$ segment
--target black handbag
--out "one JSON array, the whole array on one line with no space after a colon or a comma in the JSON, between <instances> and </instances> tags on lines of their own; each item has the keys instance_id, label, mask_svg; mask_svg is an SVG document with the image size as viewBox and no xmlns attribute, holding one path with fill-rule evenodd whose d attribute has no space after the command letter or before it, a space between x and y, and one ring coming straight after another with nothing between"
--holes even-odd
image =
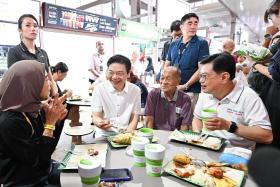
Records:
<instances>
[{"instance_id":1,"label":"black handbag","mask_svg":"<svg viewBox=\"0 0 280 187\"><path fill-rule=\"evenodd\" d=\"M270 86L271 80L271 79L264 75L260 73L256 70L252 69L247 78L249 86L259 94L261 94L268 86L269 84Z\"/></svg>"}]
</instances>

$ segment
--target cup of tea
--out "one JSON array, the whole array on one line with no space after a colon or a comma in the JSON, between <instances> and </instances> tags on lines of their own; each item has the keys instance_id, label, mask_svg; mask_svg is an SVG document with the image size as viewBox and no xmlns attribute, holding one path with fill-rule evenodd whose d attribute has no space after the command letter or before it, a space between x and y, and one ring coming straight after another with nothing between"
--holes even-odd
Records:
<instances>
[{"instance_id":1,"label":"cup of tea","mask_svg":"<svg viewBox=\"0 0 280 187\"><path fill-rule=\"evenodd\" d=\"M209 119L214 118L218 116L217 110L216 109L206 108L202 110L201 113L202 120L203 124L202 132L208 131L208 130L205 126L205 122Z\"/></svg>"},{"instance_id":2,"label":"cup of tea","mask_svg":"<svg viewBox=\"0 0 280 187\"><path fill-rule=\"evenodd\" d=\"M165 153L165 148L163 145L159 144L147 144L146 146L145 144L145 149L146 167L146 172L149 176L156 177L160 177L162 170L162 166Z\"/></svg>"},{"instance_id":3,"label":"cup of tea","mask_svg":"<svg viewBox=\"0 0 280 187\"><path fill-rule=\"evenodd\" d=\"M140 129L139 130L139 136L148 138L151 144L154 134L153 129L149 128L142 128Z\"/></svg>"},{"instance_id":4,"label":"cup of tea","mask_svg":"<svg viewBox=\"0 0 280 187\"><path fill-rule=\"evenodd\" d=\"M81 158L78 164L78 172L81 178L82 186L85 187L98 187L98 184L100 180L100 176L102 167L101 168L101 163L98 159L94 159L89 157L84 157L82 158Z\"/></svg>"},{"instance_id":5,"label":"cup of tea","mask_svg":"<svg viewBox=\"0 0 280 187\"><path fill-rule=\"evenodd\" d=\"M143 137L134 137L133 139L132 137L131 143L133 152L134 164L135 166L140 167L145 167L145 163L146 163L145 159L145 155L144 151L145 149L145 145L149 143L149 140L147 138Z\"/></svg>"}]
</instances>

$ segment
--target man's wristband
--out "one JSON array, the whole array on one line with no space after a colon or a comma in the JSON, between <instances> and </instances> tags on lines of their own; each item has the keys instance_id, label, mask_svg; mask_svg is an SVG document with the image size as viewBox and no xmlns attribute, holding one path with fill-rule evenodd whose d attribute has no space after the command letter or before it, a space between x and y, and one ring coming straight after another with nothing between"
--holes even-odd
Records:
<instances>
[{"instance_id":1,"label":"man's wristband","mask_svg":"<svg viewBox=\"0 0 280 187\"><path fill-rule=\"evenodd\" d=\"M45 129L53 130L54 132L55 128L55 125L49 124L45 124L44 126L44 130Z\"/></svg>"}]
</instances>

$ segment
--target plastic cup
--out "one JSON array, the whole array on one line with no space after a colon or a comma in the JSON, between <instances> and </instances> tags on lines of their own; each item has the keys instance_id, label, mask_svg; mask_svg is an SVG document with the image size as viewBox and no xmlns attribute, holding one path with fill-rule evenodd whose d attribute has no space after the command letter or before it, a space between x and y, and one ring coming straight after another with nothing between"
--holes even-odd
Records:
<instances>
[{"instance_id":1,"label":"plastic cup","mask_svg":"<svg viewBox=\"0 0 280 187\"><path fill-rule=\"evenodd\" d=\"M218 116L217 111L217 110L209 108L206 108L202 110L201 114L203 125L202 132L208 131L208 130L205 126L205 122L209 119L214 118Z\"/></svg>"},{"instance_id":2,"label":"plastic cup","mask_svg":"<svg viewBox=\"0 0 280 187\"><path fill-rule=\"evenodd\" d=\"M151 144L153 137L154 134L153 129L149 128L141 128L139 131L139 135L142 137L148 138Z\"/></svg>"},{"instance_id":3,"label":"plastic cup","mask_svg":"<svg viewBox=\"0 0 280 187\"><path fill-rule=\"evenodd\" d=\"M149 176L156 177L160 177L162 169L162 165L165 153L165 148L163 145L159 144L147 144L146 146L145 144L145 149L146 167L146 172Z\"/></svg>"},{"instance_id":4,"label":"plastic cup","mask_svg":"<svg viewBox=\"0 0 280 187\"><path fill-rule=\"evenodd\" d=\"M100 176L102 167L101 168L101 163L99 160L87 157L83 158L81 158L78 164L78 172L81 178L82 186L85 187L98 187L98 184L100 180Z\"/></svg>"},{"instance_id":5,"label":"plastic cup","mask_svg":"<svg viewBox=\"0 0 280 187\"><path fill-rule=\"evenodd\" d=\"M145 155L144 151L145 149L145 145L149 143L149 139L148 139L144 137L134 137L131 142L133 152L134 164L135 166L140 167L145 167L146 164L145 159Z\"/></svg>"}]
</instances>

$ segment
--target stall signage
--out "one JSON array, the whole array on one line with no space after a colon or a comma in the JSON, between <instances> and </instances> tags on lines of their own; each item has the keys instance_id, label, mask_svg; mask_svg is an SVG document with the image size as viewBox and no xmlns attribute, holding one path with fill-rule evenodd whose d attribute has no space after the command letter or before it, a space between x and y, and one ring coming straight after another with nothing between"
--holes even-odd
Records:
<instances>
[{"instance_id":1,"label":"stall signage","mask_svg":"<svg viewBox=\"0 0 280 187\"><path fill-rule=\"evenodd\" d=\"M136 38L149 40L154 41L158 41L160 38L160 29L152 25L144 24L124 19L120 19L119 23L118 36L122 36Z\"/></svg>"},{"instance_id":2,"label":"stall signage","mask_svg":"<svg viewBox=\"0 0 280 187\"><path fill-rule=\"evenodd\" d=\"M60 6L49 4L47 3L43 3L44 19L44 27L48 28L52 28L68 30L72 30L88 32L98 34L103 34L112 36L116 35L118 20L115 18L110 17L91 13L75 9L68 8Z\"/></svg>"}]
</instances>

